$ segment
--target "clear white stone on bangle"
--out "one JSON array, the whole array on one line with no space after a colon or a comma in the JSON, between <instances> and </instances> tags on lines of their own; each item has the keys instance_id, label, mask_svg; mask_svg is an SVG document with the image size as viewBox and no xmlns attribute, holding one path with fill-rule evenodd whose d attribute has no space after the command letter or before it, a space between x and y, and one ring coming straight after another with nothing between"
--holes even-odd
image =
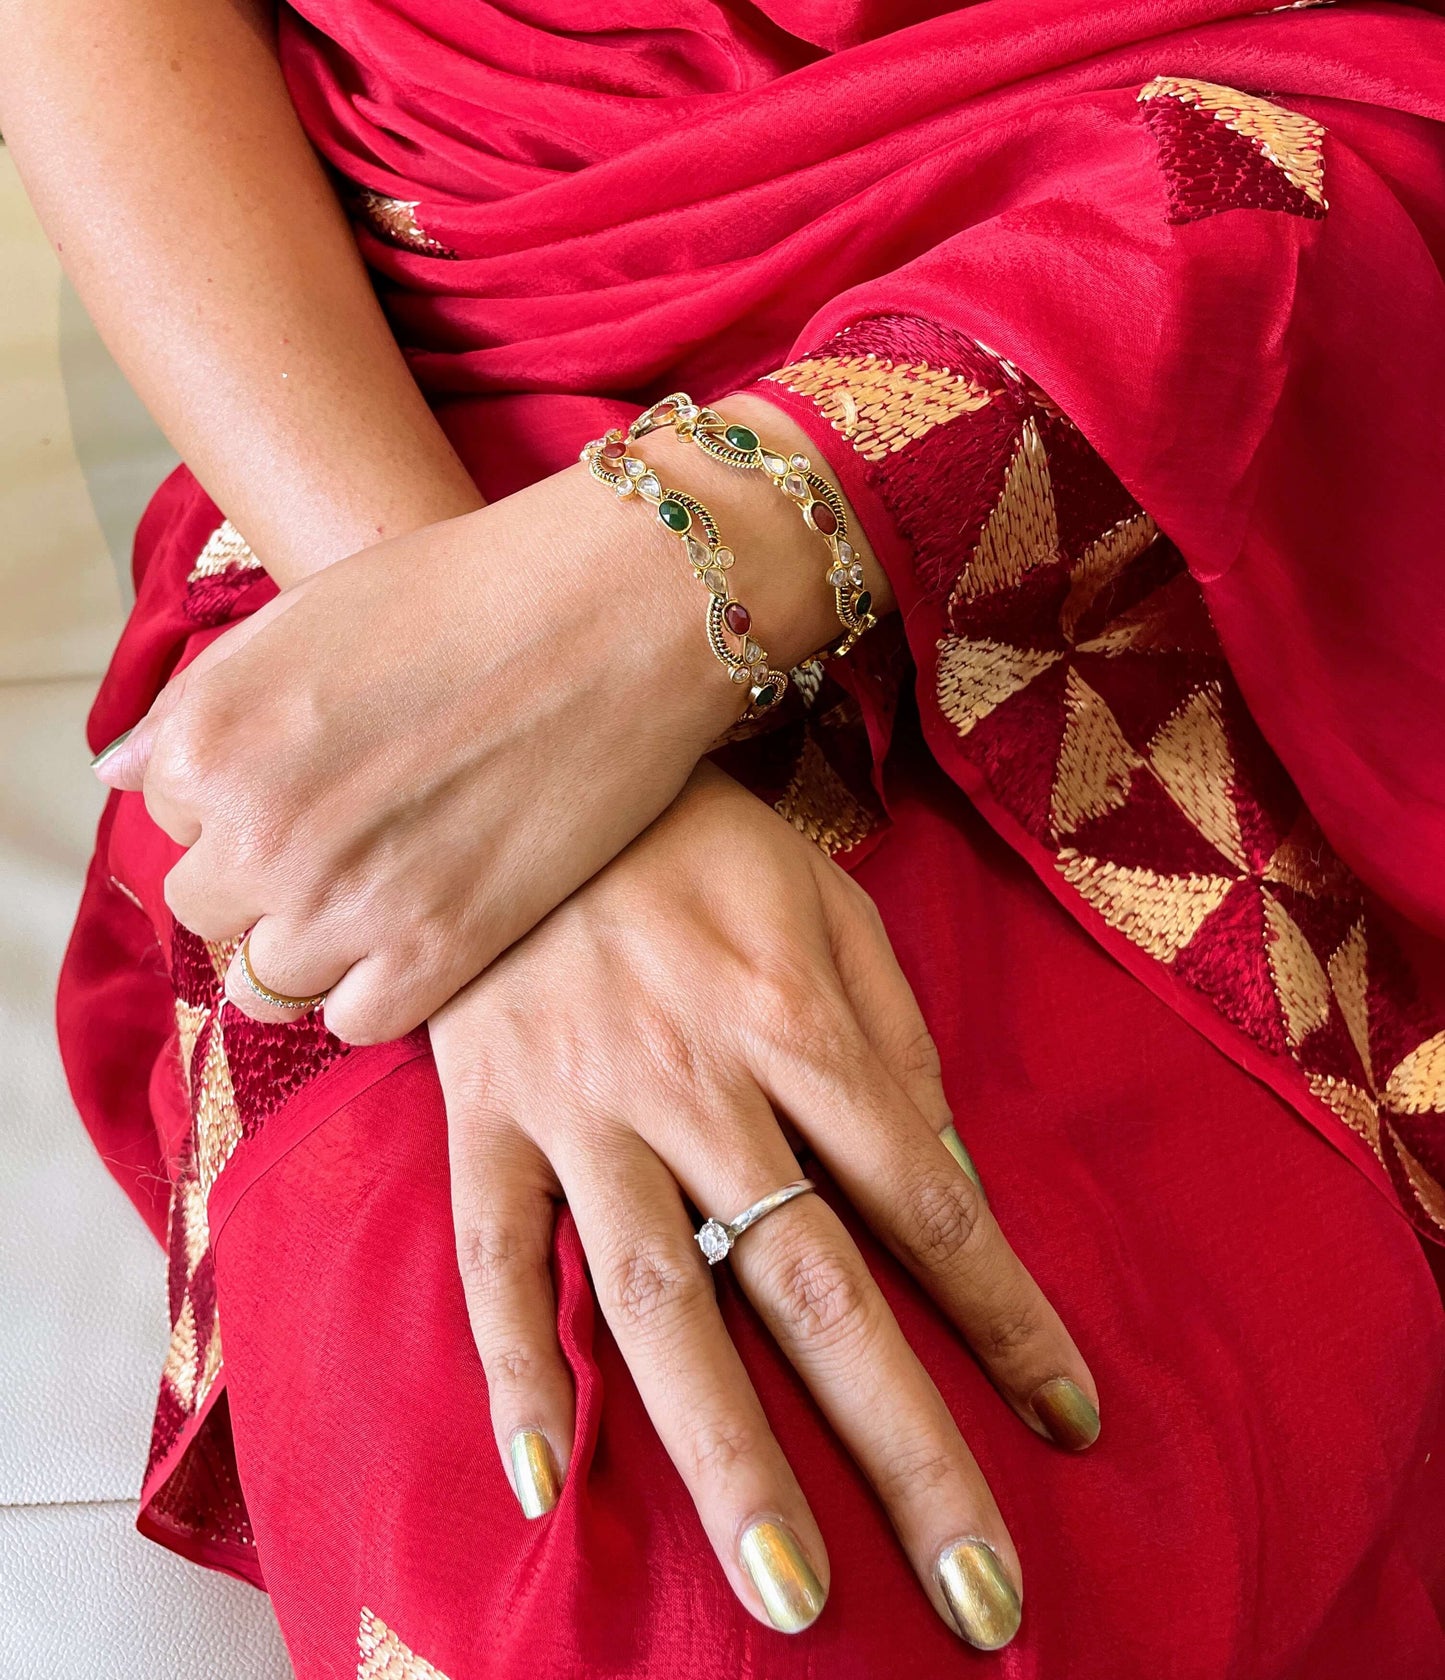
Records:
<instances>
[{"instance_id":1,"label":"clear white stone on bangle","mask_svg":"<svg viewBox=\"0 0 1445 1680\"><path fill-rule=\"evenodd\" d=\"M783 479L783 488L787 494L797 499L802 499L810 496L810 491L804 479L796 473L788 473Z\"/></svg>"},{"instance_id":2,"label":"clear white stone on bangle","mask_svg":"<svg viewBox=\"0 0 1445 1680\"><path fill-rule=\"evenodd\" d=\"M790 459L790 466L798 472L805 474L811 471L811 463L808 457L802 454L793 454Z\"/></svg>"},{"instance_id":3,"label":"clear white stone on bangle","mask_svg":"<svg viewBox=\"0 0 1445 1680\"><path fill-rule=\"evenodd\" d=\"M788 470L788 462L782 457L770 451L763 451L761 458L765 470L775 477L782 477Z\"/></svg>"},{"instance_id":4,"label":"clear white stone on bangle","mask_svg":"<svg viewBox=\"0 0 1445 1680\"><path fill-rule=\"evenodd\" d=\"M662 487L655 474L647 473L636 481L636 487L644 496L651 500L660 500L662 493Z\"/></svg>"}]
</instances>

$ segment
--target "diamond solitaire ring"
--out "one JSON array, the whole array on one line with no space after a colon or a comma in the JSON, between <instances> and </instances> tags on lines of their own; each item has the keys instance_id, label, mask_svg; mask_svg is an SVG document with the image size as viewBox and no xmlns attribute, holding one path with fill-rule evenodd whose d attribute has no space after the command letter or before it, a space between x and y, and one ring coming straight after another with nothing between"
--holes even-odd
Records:
<instances>
[{"instance_id":1,"label":"diamond solitaire ring","mask_svg":"<svg viewBox=\"0 0 1445 1680\"><path fill-rule=\"evenodd\" d=\"M795 1198L816 1189L812 1180L804 1179L789 1184L760 1199L728 1223L709 1217L694 1235L709 1265L714 1266L727 1258L736 1240L741 1234L768 1214Z\"/></svg>"}]
</instances>

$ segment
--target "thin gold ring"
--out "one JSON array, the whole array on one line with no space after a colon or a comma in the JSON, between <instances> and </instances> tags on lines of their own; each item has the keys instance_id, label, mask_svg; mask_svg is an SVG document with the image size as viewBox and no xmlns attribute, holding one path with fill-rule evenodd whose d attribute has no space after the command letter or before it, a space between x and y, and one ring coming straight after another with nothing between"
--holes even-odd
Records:
<instances>
[{"instance_id":1,"label":"thin gold ring","mask_svg":"<svg viewBox=\"0 0 1445 1680\"><path fill-rule=\"evenodd\" d=\"M272 990L257 978L250 962L249 947L250 933L248 932L240 945L239 953L243 978L247 986L258 998L274 1007L299 1011L306 1011L321 1005L328 995L326 991L307 997L288 996Z\"/></svg>"}]
</instances>

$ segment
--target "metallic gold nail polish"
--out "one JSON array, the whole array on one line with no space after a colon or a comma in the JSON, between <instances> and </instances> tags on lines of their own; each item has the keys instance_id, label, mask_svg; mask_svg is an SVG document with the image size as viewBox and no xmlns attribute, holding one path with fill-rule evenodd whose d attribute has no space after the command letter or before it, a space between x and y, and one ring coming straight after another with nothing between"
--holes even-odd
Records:
<instances>
[{"instance_id":1,"label":"metallic gold nail polish","mask_svg":"<svg viewBox=\"0 0 1445 1680\"><path fill-rule=\"evenodd\" d=\"M111 756L128 740L134 728L125 731L106 746L90 760L90 766L93 770L102 767Z\"/></svg>"},{"instance_id":2,"label":"metallic gold nail polish","mask_svg":"<svg viewBox=\"0 0 1445 1680\"><path fill-rule=\"evenodd\" d=\"M1054 1443L1069 1451L1080 1451L1092 1445L1098 1438L1101 1427L1099 1414L1083 1390L1069 1378L1055 1378L1041 1385L1031 1398L1031 1409Z\"/></svg>"},{"instance_id":3,"label":"metallic gold nail polish","mask_svg":"<svg viewBox=\"0 0 1445 1680\"><path fill-rule=\"evenodd\" d=\"M958 1541L944 1551L937 1564L937 1578L960 1636L979 1650L996 1650L1007 1644L1017 1632L1021 1618L1021 1600L992 1547L978 1538Z\"/></svg>"},{"instance_id":4,"label":"metallic gold nail polish","mask_svg":"<svg viewBox=\"0 0 1445 1680\"><path fill-rule=\"evenodd\" d=\"M559 1494L559 1477L555 1460L546 1437L537 1429L523 1429L512 1436L510 1453L515 1489L524 1514L529 1519L543 1516L555 1507Z\"/></svg>"},{"instance_id":5,"label":"metallic gold nail polish","mask_svg":"<svg viewBox=\"0 0 1445 1680\"><path fill-rule=\"evenodd\" d=\"M811 1626L823 1609L827 1595L794 1533L784 1524L773 1519L755 1523L743 1535L740 1544L740 1559L761 1598L770 1621L777 1630L792 1634Z\"/></svg>"},{"instance_id":6,"label":"metallic gold nail polish","mask_svg":"<svg viewBox=\"0 0 1445 1680\"><path fill-rule=\"evenodd\" d=\"M980 1176L972 1159L954 1126L950 1124L940 1132L940 1139L958 1164L967 1175L981 1194L986 1195Z\"/></svg>"}]
</instances>

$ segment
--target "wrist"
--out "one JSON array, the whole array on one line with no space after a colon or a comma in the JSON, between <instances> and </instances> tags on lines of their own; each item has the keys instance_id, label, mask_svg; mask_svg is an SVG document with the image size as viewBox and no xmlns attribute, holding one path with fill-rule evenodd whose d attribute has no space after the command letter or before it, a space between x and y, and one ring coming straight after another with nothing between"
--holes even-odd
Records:
<instances>
[{"instance_id":1,"label":"wrist","mask_svg":"<svg viewBox=\"0 0 1445 1680\"><path fill-rule=\"evenodd\" d=\"M711 510L738 560L729 582L752 616L754 637L767 648L772 666L784 671L837 643L844 632L834 592L825 579L834 562L829 542L804 522L798 504L774 488L761 473L739 471L664 427L642 439L638 447L666 482L697 496ZM726 419L750 426L768 447L785 456L802 453L835 488L847 517L848 538L873 598L873 610L878 617L894 609L892 590L835 474L814 443L793 418L766 399L749 392L725 397L715 407Z\"/></svg>"}]
</instances>

